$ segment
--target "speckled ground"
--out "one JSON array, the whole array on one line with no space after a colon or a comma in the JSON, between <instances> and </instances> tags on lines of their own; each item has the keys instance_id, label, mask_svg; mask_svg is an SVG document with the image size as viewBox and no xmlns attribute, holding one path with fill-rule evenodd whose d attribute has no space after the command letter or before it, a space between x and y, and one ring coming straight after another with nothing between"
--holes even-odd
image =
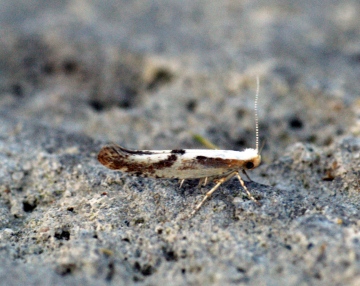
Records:
<instances>
[{"instance_id":1,"label":"speckled ground","mask_svg":"<svg viewBox=\"0 0 360 286\"><path fill-rule=\"evenodd\" d=\"M133 285L360 285L360 279L360 19L360 3L354 0L336 1L118 1L3 1L0 5L0 213L0 285ZM106 142L115 142L132 149L158 149L203 148L192 136L199 134L222 148L237 150L255 146L254 105L256 75L260 77L259 119L260 140L265 143L262 153L263 164L249 174L253 181L245 183L262 206L249 201L236 179L224 184L192 219L186 219L209 187L198 189L196 181L187 181L180 189L177 180L158 180L130 177L123 173L110 171L96 161L97 153Z\"/></svg>"}]
</instances>

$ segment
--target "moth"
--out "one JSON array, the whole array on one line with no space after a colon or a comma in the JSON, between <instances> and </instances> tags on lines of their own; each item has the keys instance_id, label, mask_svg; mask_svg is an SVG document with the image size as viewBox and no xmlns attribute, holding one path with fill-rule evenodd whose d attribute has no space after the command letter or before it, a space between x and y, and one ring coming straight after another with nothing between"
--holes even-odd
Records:
<instances>
[{"instance_id":1,"label":"moth","mask_svg":"<svg viewBox=\"0 0 360 286\"><path fill-rule=\"evenodd\" d=\"M240 170L248 177L246 171L251 170L259 166L261 162L261 156L259 150L259 139L257 106L259 90L259 79L257 76L257 89L255 99L255 118L256 148L247 148L242 151L224 150L196 149L153 150L129 150L115 144L110 144L103 147L98 154L98 161L106 167L110 169L125 172L131 175L146 177L170 179L176 178L180 180L180 188L186 179L200 179L199 185L205 185L210 181L214 181L215 185L207 192L202 200L196 206L190 215L194 215L219 187L225 182L236 176L250 199L259 204L257 200L251 195L239 173Z\"/></svg>"}]
</instances>

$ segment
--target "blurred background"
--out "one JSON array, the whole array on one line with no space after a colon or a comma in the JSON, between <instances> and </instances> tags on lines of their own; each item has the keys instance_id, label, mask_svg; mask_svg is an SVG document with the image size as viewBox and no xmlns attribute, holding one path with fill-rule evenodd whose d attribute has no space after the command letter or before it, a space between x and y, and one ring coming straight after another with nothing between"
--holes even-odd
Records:
<instances>
[{"instance_id":1,"label":"blurred background","mask_svg":"<svg viewBox=\"0 0 360 286\"><path fill-rule=\"evenodd\" d=\"M2 114L85 134L97 139L115 141L133 148L197 148L190 134L201 134L223 148L239 149L254 146L253 102L256 88L256 76L260 76L260 94L259 105L261 138L266 140L267 155L270 161L290 144L298 141L314 143L323 146L331 144L336 136L359 133L359 127L355 117L359 109L360 37L359 1L190 1L83 1L16 1L0 2L0 89L0 109Z\"/></svg>"},{"instance_id":2,"label":"blurred background","mask_svg":"<svg viewBox=\"0 0 360 286\"><path fill-rule=\"evenodd\" d=\"M0 275L0 285L107 285L111 284L182 285L360 285L359 209L360 65L360 0L224 0L151 0L37 0L1 0L0 5ZM102 144L112 141L131 149L205 148L193 138L198 134L221 148L237 150L255 147L254 101L257 75L261 78L258 111L263 164L249 174L254 182L246 182L249 190L262 204L257 207L245 196L236 180L224 184L191 220L183 219L203 197L204 190L196 188L197 182L186 182L180 190L176 180L156 180L133 177L106 169L96 159Z\"/></svg>"}]
</instances>

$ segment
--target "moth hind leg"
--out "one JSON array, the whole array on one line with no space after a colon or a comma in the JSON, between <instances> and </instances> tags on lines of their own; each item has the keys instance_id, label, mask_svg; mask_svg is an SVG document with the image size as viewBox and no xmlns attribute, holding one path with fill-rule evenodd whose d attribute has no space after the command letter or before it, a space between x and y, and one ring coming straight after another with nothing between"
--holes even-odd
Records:
<instances>
[{"instance_id":1,"label":"moth hind leg","mask_svg":"<svg viewBox=\"0 0 360 286\"><path fill-rule=\"evenodd\" d=\"M205 178L200 178L198 183L198 187L200 188L207 185L207 184L210 180L209 177L203 177ZM183 184L185 181L185 179L179 179L179 188L182 188Z\"/></svg>"},{"instance_id":2,"label":"moth hind leg","mask_svg":"<svg viewBox=\"0 0 360 286\"><path fill-rule=\"evenodd\" d=\"M183 184L185 181L185 179L182 179L178 182L180 182L179 185L180 190L181 189L183 185Z\"/></svg>"},{"instance_id":3,"label":"moth hind leg","mask_svg":"<svg viewBox=\"0 0 360 286\"><path fill-rule=\"evenodd\" d=\"M209 178L207 177L203 177L205 178L200 178L199 180L198 187L200 188L207 185L207 182L208 184Z\"/></svg>"}]
</instances>

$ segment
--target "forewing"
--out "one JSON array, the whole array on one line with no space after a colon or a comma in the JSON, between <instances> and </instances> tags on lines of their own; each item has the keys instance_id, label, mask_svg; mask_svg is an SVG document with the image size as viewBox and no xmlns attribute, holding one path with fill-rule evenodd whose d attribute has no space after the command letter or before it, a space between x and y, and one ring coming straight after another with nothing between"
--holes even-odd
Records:
<instances>
[{"instance_id":1,"label":"forewing","mask_svg":"<svg viewBox=\"0 0 360 286\"><path fill-rule=\"evenodd\" d=\"M98 161L108 168L115 170L119 170L134 175L146 177L166 178L190 179L221 176L242 167L243 161L232 159L225 156L219 151L215 152L211 150L167 150L161 151L139 150L129 150L117 145L113 144L102 148L98 155Z\"/></svg>"}]
</instances>

